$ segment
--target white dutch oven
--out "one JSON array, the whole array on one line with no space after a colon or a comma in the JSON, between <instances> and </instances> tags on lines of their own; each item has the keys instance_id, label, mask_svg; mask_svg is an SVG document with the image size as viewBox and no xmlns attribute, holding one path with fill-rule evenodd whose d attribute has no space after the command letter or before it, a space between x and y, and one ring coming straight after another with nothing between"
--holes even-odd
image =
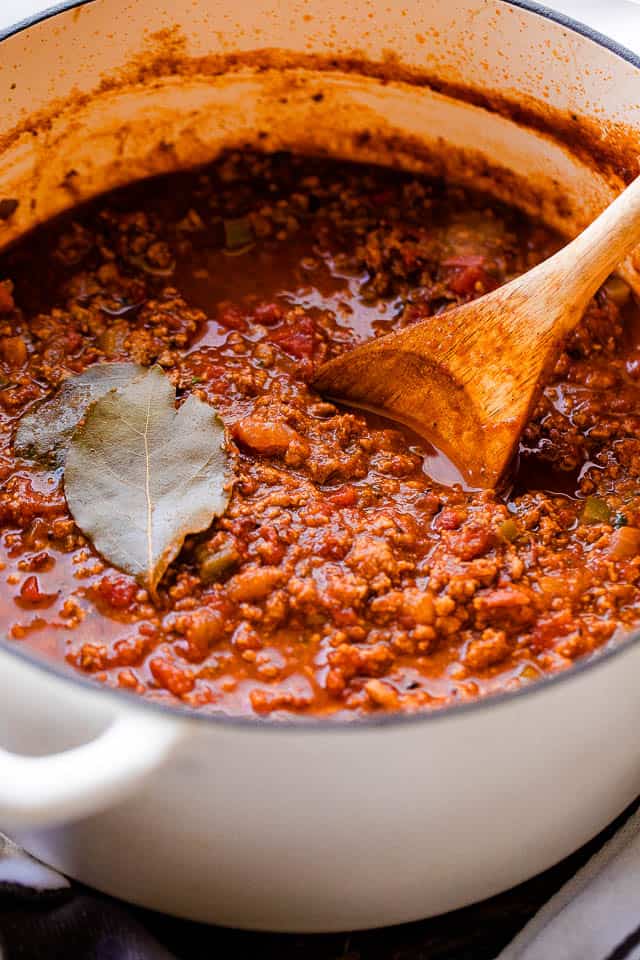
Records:
<instances>
[{"instance_id":1,"label":"white dutch oven","mask_svg":"<svg viewBox=\"0 0 640 960\"><path fill-rule=\"evenodd\" d=\"M344 725L319 722L275 723L186 715L101 689L57 666L37 663L16 643L0 645L0 821L30 851L76 878L137 903L194 919L262 929L323 931L369 927L425 917L494 894L553 864L592 836L640 792L640 643L635 640L530 689L431 715L376 719ZM133 178L210 159L224 146L259 143L267 149L295 146L446 172L516 201L571 236L633 175L640 138L640 63L630 54L533 4L485 0L410 0L384 7L372 0L199 1L97 0L18 27L0 43L0 199L18 199L16 212L0 223L0 246L80 199ZM638 280L631 260L624 269L632 283Z\"/></svg>"}]
</instances>

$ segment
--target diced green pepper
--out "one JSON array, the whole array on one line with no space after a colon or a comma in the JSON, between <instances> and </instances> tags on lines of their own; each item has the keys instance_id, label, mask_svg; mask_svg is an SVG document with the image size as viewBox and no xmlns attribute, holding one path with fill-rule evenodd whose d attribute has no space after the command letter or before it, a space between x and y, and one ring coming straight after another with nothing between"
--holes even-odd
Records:
<instances>
[{"instance_id":1,"label":"diced green pepper","mask_svg":"<svg viewBox=\"0 0 640 960\"><path fill-rule=\"evenodd\" d=\"M499 526L499 533L502 538L510 542L512 542L518 538L520 532L517 523L512 519L507 519Z\"/></svg>"},{"instance_id":2,"label":"diced green pepper","mask_svg":"<svg viewBox=\"0 0 640 960\"><path fill-rule=\"evenodd\" d=\"M611 516L611 511L606 501L601 498L593 496L588 496L585 501L582 513L582 521L589 523L606 523L610 522Z\"/></svg>"},{"instance_id":3,"label":"diced green pepper","mask_svg":"<svg viewBox=\"0 0 640 960\"><path fill-rule=\"evenodd\" d=\"M242 248L248 248L254 243L254 236L250 221L246 216L241 218L229 219L224 219L225 241L225 245L228 251L238 251Z\"/></svg>"},{"instance_id":4,"label":"diced green pepper","mask_svg":"<svg viewBox=\"0 0 640 960\"><path fill-rule=\"evenodd\" d=\"M616 528L620 528L624 527L628 525L628 520L625 514L619 512L615 514L613 521L613 526Z\"/></svg>"},{"instance_id":5,"label":"diced green pepper","mask_svg":"<svg viewBox=\"0 0 640 960\"><path fill-rule=\"evenodd\" d=\"M219 580L239 563L241 559L234 545L226 544L217 549L211 549L203 543L196 552L199 572L203 582L210 583Z\"/></svg>"}]
</instances>

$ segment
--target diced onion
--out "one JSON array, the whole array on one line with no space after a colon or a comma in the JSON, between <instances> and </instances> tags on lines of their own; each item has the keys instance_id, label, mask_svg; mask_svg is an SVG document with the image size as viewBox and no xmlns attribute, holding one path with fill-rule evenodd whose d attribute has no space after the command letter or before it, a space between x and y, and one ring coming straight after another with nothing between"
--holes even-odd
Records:
<instances>
[{"instance_id":1,"label":"diced onion","mask_svg":"<svg viewBox=\"0 0 640 960\"><path fill-rule=\"evenodd\" d=\"M632 526L623 526L615 530L612 534L609 543L608 551L612 558L617 559L627 559L640 554L640 529Z\"/></svg>"}]
</instances>

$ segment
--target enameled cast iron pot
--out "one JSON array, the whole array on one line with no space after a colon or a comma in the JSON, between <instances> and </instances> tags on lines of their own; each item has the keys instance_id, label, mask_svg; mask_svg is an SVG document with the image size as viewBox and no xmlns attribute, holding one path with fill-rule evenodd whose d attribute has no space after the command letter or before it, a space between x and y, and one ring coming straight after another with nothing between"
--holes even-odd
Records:
<instances>
[{"instance_id":1,"label":"enameled cast iron pot","mask_svg":"<svg viewBox=\"0 0 640 960\"><path fill-rule=\"evenodd\" d=\"M640 644L637 637L568 672L521 691L429 715L380 717L347 724L306 721L283 723L198 716L156 707L130 695L107 692L59 666L38 663L16 642L0 644L0 822L31 852L88 884L134 902L194 919L261 929L323 931L369 927L425 917L494 894L553 864L592 836L640 792ZM61 5L37 22L19 24L0 43L0 199L20 202L0 205L0 246L82 198L135 178L212 159L223 146L299 147L450 174L512 200L571 236L636 172L640 138L640 62L628 52L533 3L492 0L410 0L386 6L375 0L170 0L98 0ZM623 272L638 287L632 259Z\"/></svg>"}]
</instances>

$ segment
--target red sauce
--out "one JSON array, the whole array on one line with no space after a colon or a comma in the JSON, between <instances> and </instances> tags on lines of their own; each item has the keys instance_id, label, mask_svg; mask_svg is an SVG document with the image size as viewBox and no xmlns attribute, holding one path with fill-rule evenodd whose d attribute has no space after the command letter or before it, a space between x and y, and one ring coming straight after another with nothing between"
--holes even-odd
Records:
<instances>
[{"instance_id":1,"label":"red sauce","mask_svg":"<svg viewBox=\"0 0 640 960\"><path fill-rule=\"evenodd\" d=\"M444 325L446 307L482 294L548 256L560 242L544 228L485 196L392 171L281 155L233 155L202 171L150 181L103 198L31 235L0 259L0 358L0 629L15 641L61 659L100 681L156 700L230 714L355 716L375 711L429 709L520 686L590 655L637 625L640 575L640 358L635 307L624 284L608 281L568 342L522 441L520 468L507 495L463 489L453 467L421 439L372 415L336 408L308 386L317 364L361 341L427 317ZM37 402L54 395L65 378L105 359L161 365L184 398L194 392L219 410L236 457L236 482L230 506L205 534L190 537L160 585L157 604L132 578L106 564L78 529L65 504L63 474L17 458L12 443L17 422Z\"/></svg>"}]
</instances>

